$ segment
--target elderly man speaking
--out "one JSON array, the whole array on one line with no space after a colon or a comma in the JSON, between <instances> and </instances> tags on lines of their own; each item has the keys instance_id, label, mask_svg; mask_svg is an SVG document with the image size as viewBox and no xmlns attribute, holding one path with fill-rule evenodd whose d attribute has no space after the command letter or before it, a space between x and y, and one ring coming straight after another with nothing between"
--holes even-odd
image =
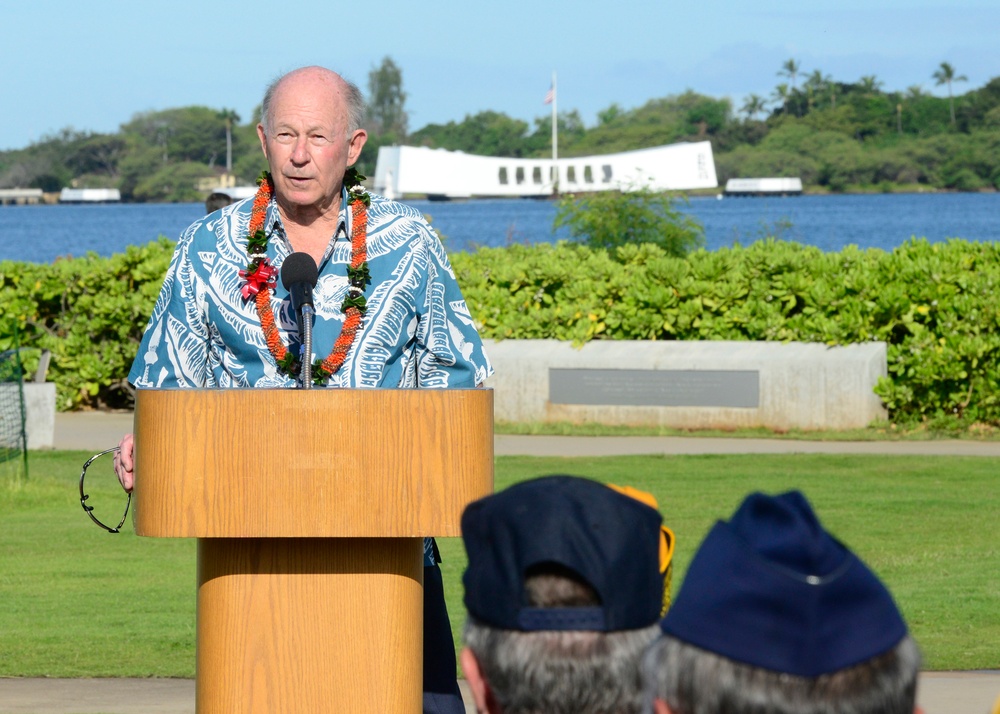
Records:
<instances>
[{"instance_id":1,"label":"elderly man speaking","mask_svg":"<svg viewBox=\"0 0 1000 714\"><path fill-rule=\"evenodd\" d=\"M464 388L479 386L493 372L439 238L416 210L366 192L352 166L368 137L362 125L366 103L356 86L322 67L305 67L286 74L267 88L257 131L269 168L255 197L223 208L195 222L182 234L128 379L138 388L289 388L306 379L317 388ZM436 546L429 539L425 544L425 711L465 712L456 679L455 653L444 603ZM313 298L312 354L302 354L304 342L288 290L276 277L292 255L316 277ZM279 453L287 438L280 424L260 424L261 455L279 469ZM133 489L133 438L124 436L115 468L124 489ZM382 449L358 434L358 449Z\"/></svg>"}]
</instances>

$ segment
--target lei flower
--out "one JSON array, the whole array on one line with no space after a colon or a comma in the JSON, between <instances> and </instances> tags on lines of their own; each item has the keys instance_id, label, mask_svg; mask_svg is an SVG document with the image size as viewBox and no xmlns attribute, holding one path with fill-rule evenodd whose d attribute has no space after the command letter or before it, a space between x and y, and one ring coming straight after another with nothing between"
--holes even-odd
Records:
<instances>
[{"instance_id":1,"label":"lei flower","mask_svg":"<svg viewBox=\"0 0 1000 714\"><path fill-rule=\"evenodd\" d=\"M349 282L348 295L340 308L345 316L345 322L330 354L323 360L315 360L312 371L312 380L319 385L338 371L343 364L358 332L367 307L364 289L370 280L367 258L367 210L370 204L370 197L361 183L365 178L352 167L347 170L343 182L348 187L348 202L352 212L352 256L347 271ZM273 183L270 175L264 171L258 180L259 187L252 206L247 249L250 260L245 269L239 270L239 277L245 281L240 290L244 300L254 299L267 345L279 369L294 379L300 371L298 360L286 347L281 339L270 304L271 291L276 284L277 272L266 255L268 238L263 226L267 208L273 195Z\"/></svg>"}]
</instances>

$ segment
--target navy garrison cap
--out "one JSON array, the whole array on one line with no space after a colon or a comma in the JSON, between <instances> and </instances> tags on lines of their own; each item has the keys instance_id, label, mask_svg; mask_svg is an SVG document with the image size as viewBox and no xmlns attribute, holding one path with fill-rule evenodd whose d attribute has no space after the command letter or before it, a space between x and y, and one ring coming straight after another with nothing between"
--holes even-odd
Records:
<instances>
[{"instance_id":1,"label":"navy garrison cap","mask_svg":"<svg viewBox=\"0 0 1000 714\"><path fill-rule=\"evenodd\" d=\"M860 664L895 647L908 631L890 593L874 573L852 552L823 529L806 498L796 490L776 497L757 493L749 495L728 522L718 521L701 545L689 567L679 593L660 626L666 634L700 648L755 667L810 678Z\"/></svg>"},{"instance_id":2,"label":"navy garrison cap","mask_svg":"<svg viewBox=\"0 0 1000 714\"><path fill-rule=\"evenodd\" d=\"M659 569L661 517L657 510L598 482L573 476L555 475L520 483L470 504L462 515L462 533L468 557L468 566L463 577L466 610L479 621L496 628L521 631L564 630L616 631L648 627L658 621L663 600L663 577ZM525 579L530 568L550 564L566 567L596 590L600 604L595 607L530 608L525 589Z\"/></svg>"}]
</instances>

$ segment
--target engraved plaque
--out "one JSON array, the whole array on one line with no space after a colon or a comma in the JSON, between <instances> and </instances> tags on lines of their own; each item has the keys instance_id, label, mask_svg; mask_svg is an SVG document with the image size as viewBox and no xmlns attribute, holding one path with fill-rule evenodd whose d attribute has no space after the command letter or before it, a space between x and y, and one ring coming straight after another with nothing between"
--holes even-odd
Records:
<instances>
[{"instance_id":1,"label":"engraved plaque","mask_svg":"<svg viewBox=\"0 0 1000 714\"><path fill-rule=\"evenodd\" d=\"M555 404L680 407L714 407L759 408L759 372L755 370L634 370L602 369L571 369L549 368L549 401Z\"/></svg>"}]
</instances>

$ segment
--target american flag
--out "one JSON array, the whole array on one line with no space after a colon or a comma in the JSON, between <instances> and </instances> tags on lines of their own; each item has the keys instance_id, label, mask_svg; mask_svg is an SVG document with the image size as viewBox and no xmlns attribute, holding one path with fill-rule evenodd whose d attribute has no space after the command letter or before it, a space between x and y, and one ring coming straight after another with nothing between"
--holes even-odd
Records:
<instances>
[{"instance_id":1,"label":"american flag","mask_svg":"<svg viewBox=\"0 0 1000 714\"><path fill-rule=\"evenodd\" d=\"M550 86L550 88L545 95L544 104L550 104L553 102L555 95L555 91L554 86Z\"/></svg>"}]
</instances>

